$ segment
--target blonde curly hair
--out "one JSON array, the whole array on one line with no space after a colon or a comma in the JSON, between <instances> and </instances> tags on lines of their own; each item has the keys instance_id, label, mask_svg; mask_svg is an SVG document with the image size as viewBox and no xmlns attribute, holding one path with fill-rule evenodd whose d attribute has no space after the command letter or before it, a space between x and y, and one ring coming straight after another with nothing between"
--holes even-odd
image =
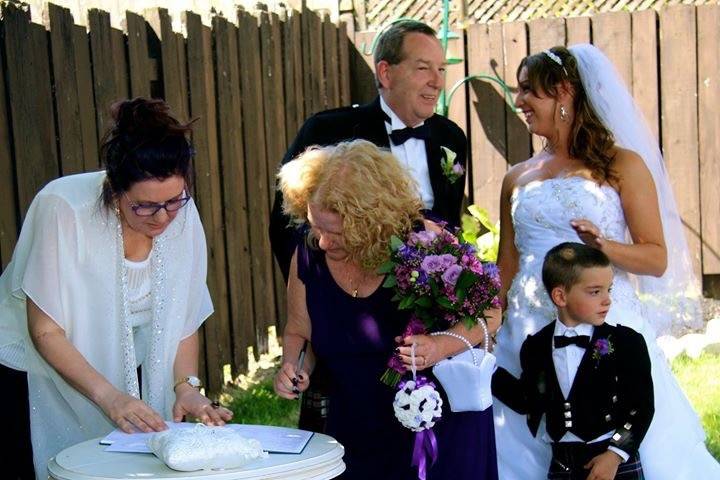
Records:
<instances>
[{"instance_id":1,"label":"blonde curly hair","mask_svg":"<svg viewBox=\"0 0 720 480\"><path fill-rule=\"evenodd\" d=\"M410 232L415 222L422 219L421 211L423 207L416 184L392 154L365 140L356 140L325 147L311 147L292 161L284 165L278 174L279 186L284 198L283 210L297 224L307 223L309 203L338 214L342 217L344 247L350 259L357 261L366 269L375 269L389 258L389 245L392 234L403 237Z\"/></svg>"}]
</instances>

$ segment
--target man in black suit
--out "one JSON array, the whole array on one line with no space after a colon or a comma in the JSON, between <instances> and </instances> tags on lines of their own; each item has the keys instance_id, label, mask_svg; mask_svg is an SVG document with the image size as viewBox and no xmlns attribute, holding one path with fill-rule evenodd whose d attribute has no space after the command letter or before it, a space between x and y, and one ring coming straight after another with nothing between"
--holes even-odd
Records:
<instances>
[{"instance_id":1,"label":"man in black suit","mask_svg":"<svg viewBox=\"0 0 720 480\"><path fill-rule=\"evenodd\" d=\"M643 479L638 449L654 415L653 389L648 351L643 336L631 329L620 325L612 326L604 322L611 303L609 294L613 275L609 260L601 251L583 244L567 242L559 245L548 251L543 266L543 282L558 311L558 319L525 340L520 355L522 370L520 381L500 367L493 376L492 393L514 410L527 416L527 422L533 436L537 436L544 415L546 428L540 439L551 442L553 455L548 474L549 479L584 480Z\"/></svg>"},{"instance_id":2,"label":"man in black suit","mask_svg":"<svg viewBox=\"0 0 720 480\"><path fill-rule=\"evenodd\" d=\"M433 113L444 85L445 61L444 52L432 28L420 22L408 20L395 23L379 37L374 54L379 95L374 101L366 105L328 110L314 115L306 121L283 159L283 164L293 159L311 145L329 145L348 140L364 139L389 149L406 166L418 185L425 207L435 219L443 220L454 226L459 225L464 188L467 141L463 132L456 124L444 117ZM273 252L287 282L290 261L299 238L282 211L282 196L278 190L271 217L270 238ZM452 163L442 166L449 158ZM455 163L455 171L450 170Z\"/></svg>"},{"instance_id":3,"label":"man in black suit","mask_svg":"<svg viewBox=\"0 0 720 480\"><path fill-rule=\"evenodd\" d=\"M467 140L463 132L455 123L435 113L435 108L443 87L446 62L443 50L434 30L421 22L408 20L395 23L380 36L374 52L374 58L379 96L372 102L365 105L328 110L314 115L305 122L283 159L283 164L292 160L310 146L335 144L347 140L364 139L389 149L406 167L417 183L425 207L433 219L446 221L453 226L459 226L465 179ZM291 258L303 234L289 225L289 218L282 213L282 194L277 190L270 225L270 239L273 253L287 282ZM322 365L317 365L313 374L313 384L303 395L299 428L322 432L328 406L324 393Z\"/></svg>"}]
</instances>

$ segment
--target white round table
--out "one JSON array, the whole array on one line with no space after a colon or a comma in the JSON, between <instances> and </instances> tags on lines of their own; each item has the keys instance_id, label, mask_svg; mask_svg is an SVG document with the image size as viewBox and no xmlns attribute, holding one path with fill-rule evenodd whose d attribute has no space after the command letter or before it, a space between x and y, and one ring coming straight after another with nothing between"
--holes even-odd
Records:
<instances>
[{"instance_id":1,"label":"white round table","mask_svg":"<svg viewBox=\"0 0 720 480\"><path fill-rule=\"evenodd\" d=\"M342 459L345 448L330 436L316 433L312 437L301 454L270 454L268 458L252 462L241 469L214 471L181 472L170 469L153 454L104 452L105 446L99 444L100 438L80 443L64 450L49 461L48 468L51 480L94 480L127 479L142 480L146 479L229 480L261 479L284 480L323 480L335 478L346 469Z\"/></svg>"}]
</instances>

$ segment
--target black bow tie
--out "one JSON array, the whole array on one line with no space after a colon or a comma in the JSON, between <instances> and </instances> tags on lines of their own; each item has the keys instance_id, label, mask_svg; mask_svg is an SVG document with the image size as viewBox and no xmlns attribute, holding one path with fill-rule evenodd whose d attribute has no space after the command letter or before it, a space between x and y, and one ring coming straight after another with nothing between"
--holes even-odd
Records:
<instances>
[{"instance_id":1,"label":"black bow tie","mask_svg":"<svg viewBox=\"0 0 720 480\"><path fill-rule=\"evenodd\" d=\"M584 348L588 348L590 341L590 337L586 335L578 335L576 336L554 336L554 344L555 348L563 348L569 345L573 344L579 347Z\"/></svg>"},{"instance_id":2,"label":"black bow tie","mask_svg":"<svg viewBox=\"0 0 720 480\"><path fill-rule=\"evenodd\" d=\"M392 131L389 136L394 145L402 145L410 138L415 138L423 140L429 139L430 135L430 130L428 125L424 123L424 124L414 128L408 127Z\"/></svg>"}]
</instances>

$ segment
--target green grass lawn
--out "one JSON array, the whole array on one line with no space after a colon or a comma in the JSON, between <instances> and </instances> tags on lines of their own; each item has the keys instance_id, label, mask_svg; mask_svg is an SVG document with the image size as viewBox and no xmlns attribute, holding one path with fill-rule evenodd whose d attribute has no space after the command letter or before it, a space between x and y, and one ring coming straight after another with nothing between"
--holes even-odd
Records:
<instances>
[{"instance_id":1,"label":"green grass lawn","mask_svg":"<svg viewBox=\"0 0 720 480\"><path fill-rule=\"evenodd\" d=\"M704 354L697 359L692 359L684 355L677 358L672 365L673 370L678 380L701 419L707 436L706 443L709 450L716 459L720 460L720 355Z\"/></svg>"},{"instance_id":2,"label":"green grass lawn","mask_svg":"<svg viewBox=\"0 0 720 480\"><path fill-rule=\"evenodd\" d=\"M711 453L720 461L720 355L705 354L696 360L683 355L673 362L673 371L701 419L707 435L707 445ZM234 413L234 422L252 424L263 424L293 427L297 425L299 402L279 398L274 394L272 386L272 369L264 369L257 383L252 383L245 388L236 388L228 389L224 401Z\"/></svg>"}]
</instances>

